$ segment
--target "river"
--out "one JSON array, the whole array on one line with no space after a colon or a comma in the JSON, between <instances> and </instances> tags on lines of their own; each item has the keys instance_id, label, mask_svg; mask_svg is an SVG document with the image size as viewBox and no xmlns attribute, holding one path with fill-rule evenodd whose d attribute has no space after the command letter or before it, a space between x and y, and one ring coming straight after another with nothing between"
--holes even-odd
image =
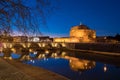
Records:
<instances>
[{"instance_id":1,"label":"river","mask_svg":"<svg viewBox=\"0 0 120 80\"><path fill-rule=\"evenodd\" d=\"M47 50L43 52L37 52L31 53L28 55L21 55L23 56L16 54L12 53L11 56L14 59L18 59L22 61L23 63L28 64L34 66L41 67L54 72L64 76L70 79L71 80L120 80L120 57L113 56L109 56L103 55L92 53L84 53L72 51L62 51L58 50L54 51ZM3 56L2 53L0 56Z\"/></svg>"}]
</instances>

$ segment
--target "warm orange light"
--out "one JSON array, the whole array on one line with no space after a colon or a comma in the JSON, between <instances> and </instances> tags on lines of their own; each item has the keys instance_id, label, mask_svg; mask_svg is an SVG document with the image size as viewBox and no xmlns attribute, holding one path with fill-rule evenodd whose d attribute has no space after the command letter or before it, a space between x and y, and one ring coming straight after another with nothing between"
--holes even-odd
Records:
<instances>
[{"instance_id":1,"label":"warm orange light","mask_svg":"<svg viewBox=\"0 0 120 80\"><path fill-rule=\"evenodd\" d=\"M14 48L10 49L14 52L12 53L16 53L16 50Z\"/></svg>"}]
</instances>

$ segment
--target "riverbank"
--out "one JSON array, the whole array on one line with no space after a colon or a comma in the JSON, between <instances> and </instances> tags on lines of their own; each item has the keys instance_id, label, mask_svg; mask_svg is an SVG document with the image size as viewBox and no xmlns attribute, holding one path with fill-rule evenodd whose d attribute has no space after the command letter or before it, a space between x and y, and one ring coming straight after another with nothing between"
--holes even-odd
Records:
<instances>
[{"instance_id":1,"label":"riverbank","mask_svg":"<svg viewBox=\"0 0 120 80\"><path fill-rule=\"evenodd\" d=\"M20 62L13 60L5 60L0 58L0 80L68 80L68 79L62 76L52 72L46 70L42 68L35 67L30 65L24 64Z\"/></svg>"},{"instance_id":2,"label":"riverbank","mask_svg":"<svg viewBox=\"0 0 120 80\"><path fill-rule=\"evenodd\" d=\"M81 50L89 50L93 51L106 52L116 53L120 53L120 44L108 43L68 43L67 46L68 49L72 49Z\"/></svg>"},{"instance_id":3,"label":"riverbank","mask_svg":"<svg viewBox=\"0 0 120 80\"><path fill-rule=\"evenodd\" d=\"M120 57L120 53L112 52L105 52L99 51L87 50L75 49L65 49L68 51L74 51L86 53L95 54L102 55L111 56Z\"/></svg>"}]
</instances>

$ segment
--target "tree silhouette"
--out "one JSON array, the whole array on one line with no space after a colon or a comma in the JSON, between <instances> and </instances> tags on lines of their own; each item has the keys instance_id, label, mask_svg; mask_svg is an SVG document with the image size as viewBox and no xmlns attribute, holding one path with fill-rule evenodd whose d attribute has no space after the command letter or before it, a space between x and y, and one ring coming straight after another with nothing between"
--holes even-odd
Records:
<instances>
[{"instance_id":1,"label":"tree silhouette","mask_svg":"<svg viewBox=\"0 0 120 80\"><path fill-rule=\"evenodd\" d=\"M115 36L115 39L119 41L120 41L120 34L117 33Z\"/></svg>"},{"instance_id":2,"label":"tree silhouette","mask_svg":"<svg viewBox=\"0 0 120 80\"><path fill-rule=\"evenodd\" d=\"M53 8L52 4L51 6L51 1L49 0L0 0L0 34L4 33L4 31L7 31L8 35L9 34L13 33L14 30L18 31L24 34L25 35L32 34L37 33L35 34L40 33L38 34L42 33L40 31L40 25L38 24L43 23L45 23L45 20L46 14L50 12Z\"/></svg>"}]
</instances>

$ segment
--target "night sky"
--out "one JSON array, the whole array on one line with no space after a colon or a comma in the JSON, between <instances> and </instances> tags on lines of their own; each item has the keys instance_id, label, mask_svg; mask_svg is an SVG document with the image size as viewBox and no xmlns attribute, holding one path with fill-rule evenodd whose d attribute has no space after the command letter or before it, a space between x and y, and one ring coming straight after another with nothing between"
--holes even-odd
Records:
<instances>
[{"instance_id":1,"label":"night sky","mask_svg":"<svg viewBox=\"0 0 120 80\"><path fill-rule=\"evenodd\" d=\"M97 36L104 36L111 35L113 36L120 32L120 0L59 0L59 4L58 2L57 4L59 8L52 13L48 18L47 16L47 27L44 27L44 24L42 29L41 27L41 32L45 35L47 35L53 37L68 37L70 29L72 26L79 25L81 21L81 23L86 25L90 28L97 31L96 32ZM55 3L54 5L56 5Z\"/></svg>"}]
</instances>

